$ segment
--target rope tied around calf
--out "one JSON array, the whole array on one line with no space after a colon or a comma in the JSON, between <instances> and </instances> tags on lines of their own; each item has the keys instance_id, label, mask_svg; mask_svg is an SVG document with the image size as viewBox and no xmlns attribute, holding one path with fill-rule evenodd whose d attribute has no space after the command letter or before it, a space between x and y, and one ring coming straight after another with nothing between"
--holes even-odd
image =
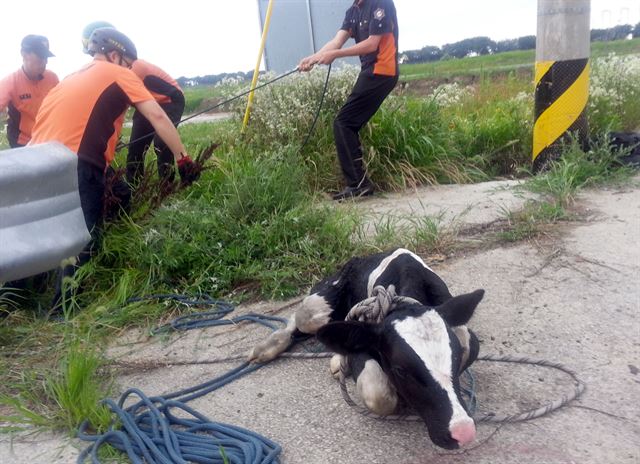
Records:
<instances>
[{"instance_id":1,"label":"rope tied around calf","mask_svg":"<svg viewBox=\"0 0 640 464\"><path fill-rule=\"evenodd\" d=\"M420 302L412 298L403 296L397 296L394 285L391 285L387 288L380 286L373 287L372 296L354 305L346 317L346 321L354 321L376 323L381 323L388 314L395 309L398 303L403 303L420 304Z\"/></svg>"}]
</instances>

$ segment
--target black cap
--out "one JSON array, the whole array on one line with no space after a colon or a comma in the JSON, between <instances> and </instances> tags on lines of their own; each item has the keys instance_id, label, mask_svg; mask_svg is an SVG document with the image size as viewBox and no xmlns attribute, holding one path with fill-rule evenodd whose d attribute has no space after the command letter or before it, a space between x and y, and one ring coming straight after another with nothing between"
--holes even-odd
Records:
<instances>
[{"instance_id":1,"label":"black cap","mask_svg":"<svg viewBox=\"0 0 640 464\"><path fill-rule=\"evenodd\" d=\"M39 35L28 35L23 38L21 45L21 51L29 53L29 52L34 53L43 59L56 56L49 50L49 42L47 38L43 36Z\"/></svg>"}]
</instances>

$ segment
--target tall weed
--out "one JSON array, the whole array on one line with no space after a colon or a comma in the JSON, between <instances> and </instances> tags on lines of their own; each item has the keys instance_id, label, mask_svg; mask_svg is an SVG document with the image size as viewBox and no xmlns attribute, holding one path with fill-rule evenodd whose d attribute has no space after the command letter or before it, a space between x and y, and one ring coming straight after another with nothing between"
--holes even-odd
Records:
<instances>
[{"instance_id":1,"label":"tall weed","mask_svg":"<svg viewBox=\"0 0 640 464\"><path fill-rule=\"evenodd\" d=\"M105 429L110 423L110 414L107 408L99 406L99 402L106 397L107 392L102 383L97 377L97 371L101 364L101 360L94 351L82 347L78 344L73 344L62 360L58 371L51 374L46 381L45 390L51 400L59 406L59 411L56 420L68 430L75 430L83 420L88 419L93 426L98 429Z\"/></svg>"},{"instance_id":2,"label":"tall weed","mask_svg":"<svg viewBox=\"0 0 640 464\"><path fill-rule=\"evenodd\" d=\"M640 131L640 55L618 56L611 54L593 61L590 78L590 98L588 106L588 115L591 133L600 133L607 130L628 131Z\"/></svg>"},{"instance_id":3,"label":"tall weed","mask_svg":"<svg viewBox=\"0 0 640 464\"><path fill-rule=\"evenodd\" d=\"M585 188L605 184L615 183L628 178L633 174L632 169L621 164L619 160L620 154L612 152L606 141L595 143L588 151L584 151L577 141L573 140L565 147L561 157L552 163L547 172L531 178L526 183L527 188L535 192L549 195L562 207L569 206L573 201L577 192Z\"/></svg>"},{"instance_id":4,"label":"tall weed","mask_svg":"<svg viewBox=\"0 0 640 464\"><path fill-rule=\"evenodd\" d=\"M240 150L219 164L218 170L207 174L198 188L160 208L143 226L130 223L111 229L105 237L104 250L97 261L96 275L102 276L112 270L114 275L105 286L112 294L117 289L144 289L153 282L156 288L179 291L202 291L217 295L227 295L234 289L243 288L262 295L279 297L296 293L298 288L343 260L359 245L350 239L359 221L349 212L317 205L308 194L304 179L304 169L292 159L294 152L263 153L258 160L253 152ZM101 283L90 282L97 294L104 289Z\"/></svg>"}]
</instances>

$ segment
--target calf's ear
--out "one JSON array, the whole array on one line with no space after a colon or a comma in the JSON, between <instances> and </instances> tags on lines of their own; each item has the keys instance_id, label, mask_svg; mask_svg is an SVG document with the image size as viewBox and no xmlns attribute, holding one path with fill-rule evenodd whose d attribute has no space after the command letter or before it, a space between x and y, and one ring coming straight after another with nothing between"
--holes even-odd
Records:
<instances>
[{"instance_id":1,"label":"calf's ear","mask_svg":"<svg viewBox=\"0 0 640 464\"><path fill-rule=\"evenodd\" d=\"M435 309L448 324L453 327L467 324L471 318L477 306L484 296L484 289L480 289L467 294L459 295L450 299L443 304L435 308Z\"/></svg>"},{"instance_id":2,"label":"calf's ear","mask_svg":"<svg viewBox=\"0 0 640 464\"><path fill-rule=\"evenodd\" d=\"M320 328L317 333L317 338L331 350L342 355L359 352L366 352L377 347L379 339L379 334L377 325L353 321L346 321L342 322L331 322Z\"/></svg>"}]
</instances>

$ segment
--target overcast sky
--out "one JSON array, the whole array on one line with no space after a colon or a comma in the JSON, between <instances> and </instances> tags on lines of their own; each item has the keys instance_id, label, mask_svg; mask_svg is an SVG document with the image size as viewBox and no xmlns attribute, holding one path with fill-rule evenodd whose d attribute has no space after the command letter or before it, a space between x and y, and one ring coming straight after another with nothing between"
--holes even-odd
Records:
<instances>
[{"instance_id":1,"label":"overcast sky","mask_svg":"<svg viewBox=\"0 0 640 464\"><path fill-rule=\"evenodd\" d=\"M135 42L140 56L158 65L176 77L251 70L255 65L261 37L257 0L185 0L174 2L151 0L110 0L106 2L67 0L43 0L13 1L3 0L1 9L3 21L0 27L2 50L0 57L0 78L21 66L20 41L24 35L32 33L46 35L56 56L49 61L49 68L63 77L77 69L90 59L81 52L81 34L83 27L91 21L104 20L111 22ZM427 45L442 45L475 36L489 36L493 41L536 34L537 0L395 0L399 19L401 50L415 49ZM607 28L619 24L640 22L640 0L592 0L591 28ZM274 0L282 3L292 0Z\"/></svg>"}]
</instances>

